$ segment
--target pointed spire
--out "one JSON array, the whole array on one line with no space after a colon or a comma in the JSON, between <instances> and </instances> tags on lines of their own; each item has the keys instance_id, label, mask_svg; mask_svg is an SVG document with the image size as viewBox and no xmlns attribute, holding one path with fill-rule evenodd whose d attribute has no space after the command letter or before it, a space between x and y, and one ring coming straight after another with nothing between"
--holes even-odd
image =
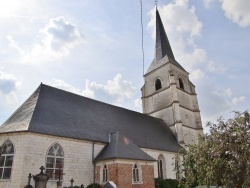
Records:
<instances>
[{"instance_id":1,"label":"pointed spire","mask_svg":"<svg viewBox=\"0 0 250 188\"><path fill-rule=\"evenodd\" d=\"M171 48L170 44L165 31L163 24L158 11L157 6L156 9L156 34L155 51L155 61L159 61L161 59L165 56L167 55L169 59L175 60L174 55Z\"/></svg>"}]
</instances>

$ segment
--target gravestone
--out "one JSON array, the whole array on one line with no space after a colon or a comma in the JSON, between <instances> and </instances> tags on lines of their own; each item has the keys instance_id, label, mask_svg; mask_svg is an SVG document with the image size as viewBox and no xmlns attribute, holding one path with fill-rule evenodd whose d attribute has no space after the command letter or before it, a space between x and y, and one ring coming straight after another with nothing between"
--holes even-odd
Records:
<instances>
[{"instance_id":1,"label":"gravestone","mask_svg":"<svg viewBox=\"0 0 250 188\"><path fill-rule=\"evenodd\" d=\"M44 168L45 169L42 165L40 168L41 172L38 174L34 176L33 177L34 181L35 179L35 188L46 188L49 177L49 176L43 173Z\"/></svg>"},{"instance_id":2,"label":"gravestone","mask_svg":"<svg viewBox=\"0 0 250 188\"><path fill-rule=\"evenodd\" d=\"M29 173L28 180L28 184L23 188L32 188L34 187L30 185L31 177L32 179L31 173Z\"/></svg>"}]
</instances>

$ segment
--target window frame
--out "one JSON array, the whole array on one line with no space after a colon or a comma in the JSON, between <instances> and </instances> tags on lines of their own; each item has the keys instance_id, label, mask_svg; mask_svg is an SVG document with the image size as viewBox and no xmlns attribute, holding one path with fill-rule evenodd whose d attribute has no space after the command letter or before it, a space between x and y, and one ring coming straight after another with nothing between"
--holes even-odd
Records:
<instances>
[{"instance_id":1,"label":"window frame","mask_svg":"<svg viewBox=\"0 0 250 188\"><path fill-rule=\"evenodd\" d=\"M158 170L157 168L158 172L158 178L162 179L166 179L167 178L166 169L166 162L165 158L163 154L160 154L158 157L157 164Z\"/></svg>"},{"instance_id":2,"label":"window frame","mask_svg":"<svg viewBox=\"0 0 250 188\"><path fill-rule=\"evenodd\" d=\"M140 167L138 164L134 164L132 168L132 180L133 184L141 184L142 182L141 172Z\"/></svg>"},{"instance_id":3,"label":"window frame","mask_svg":"<svg viewBox=\"0 0 250 188\"><path fill-rule=\"evenodd\" d=\"M48 149L46 155L46 165L45 172L49 177L50 178L49 181L58 181L59 179L59 170L60 168L62 175L61 173L60 181L63 181L63 177L64 163L64 151L62 147L59 143L53 143ZM57 150L61 149L61 152L62 156L60 156L55 153L54 154L54 155L49 154L50 151L53 146L54 151L55 149L54 145L58 145L60 147ZM48 167L48 162L48 158L53 160L49 163L50 165L51 163L53 167ZM60 164L62 165L58 167L58 164ZM56 162L58 161L61 161L61 163ZM49 172L51 173L48 173Z\"/></svg>"},{"instance_id":4,"label":"window frame","mask_svg":"<svg viewBox=\"0 0 250 188\"><path fill-rule=\"evenodd\" d=\"M155 91L157 91L161 89L162 89L162 85L161 80L160 78L156 78L155 83Z\"/></svg>"},{"instance_id":5,"label":"window frame","mask_svg":"<svg viewBox=\"0 0 250 188\"><path fill-rule=\"evenodd\" d=\"M2 164L2 166L0 163L0 181L10 180L12 175L12 171L14 160L15 150L13 142L9 141L11 140L6 140L2 145L1 147L0 160L1 158L3 158L3 162L0 161ZM8 141L10 145L11 143L11 148L12 146L10 153L3 153L3 151L5 148L4 146L8 143ZM11 156L11 164L10 166L6 166L6 160L8 163L7 158L10 158ZM7 169L10 170L9 173L9 177L5 178L4 179L4 175Z\"/></svg>"},{"instance_id":6,"label":"window frame","mask_svg":"<svg viewBox=\"0 0 250 188\"><path fill-rule=\"evenodd\" d=\"M180 76L178 80L179 82L179 88L183 90L185 90L185 89L183 80Z\"/></svg>"},{"instance_id":7,"label":"window frame","mask_svg":"<svg viewBox=\"0 0 250 188\"><path fill-rule=\"evenodd\" d=\"M103 166L103 182L107 182L108 180L108 168L106 164Z\"/></svg>"}]
</instances>

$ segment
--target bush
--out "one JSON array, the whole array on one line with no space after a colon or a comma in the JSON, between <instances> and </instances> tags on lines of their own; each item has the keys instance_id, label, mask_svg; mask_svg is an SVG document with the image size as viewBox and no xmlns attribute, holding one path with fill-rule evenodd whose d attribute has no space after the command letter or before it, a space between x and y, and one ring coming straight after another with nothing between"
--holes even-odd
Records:
<instances>
[{"instance_id":1,"label":"bush","mask_svg":"<svg viewBox=\"0 0 250 188\"><path fill-rule=\"evenodd\" d=\"M179 182L178 180L170 179L166 179L164 180L157 178L155 180L155 188L181 188L180 184L179 186Z\"/></svg>"},{"instance_id":2,"label":"bush","mask_svg":"<svg viewBox=\"0 0 250 188\"><path fill-rule=\"evenodd\" d=\"M97 183L92 183L85 188L101 188L101 186Z\"/></svg>"}]
</instances>

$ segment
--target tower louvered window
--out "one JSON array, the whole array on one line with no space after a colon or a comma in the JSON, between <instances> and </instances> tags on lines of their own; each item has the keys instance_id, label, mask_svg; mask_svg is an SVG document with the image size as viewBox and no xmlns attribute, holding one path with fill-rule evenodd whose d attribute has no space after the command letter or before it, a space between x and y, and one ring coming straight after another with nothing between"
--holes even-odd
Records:
<instances>
[{"instance_id":1,"label":"tower louvered window","mask_svg":"<svg viewBox=\"0 0 250 188\"><path fill-rule=\"evenodd\" d=\"M155 89L156 91L162 88L161 82L160 79L157 79L155 82Z\"/></svg>"},{"instance_id":2,"label":"tower louvered window","mask_svg":"<svg viewBox=\"0 0 250 188\"><path fill-rule=\"evenodd\" d=\"M179 85L181 89L184 89L184 85L182 80L183 79L179 78Z\"/></svg>"},{"instance_id":3,"label":"tower louvered window","mask_svg":"<svg viewBox=\"0 0 250 188\"><path fill-rule=\"evenodd\" d=\"M1 152L0 163L0 179L10 179L11 175L13 162L14 154L14 147L11 141L7 140L2 146Z\"/></svg>"},{"instance_id":4,"label":"tower louvered window","mask_svg":"<svg viewBox=\"0 0 250 188\"><path fill-rule=\"evenodd\" d=\"M49 176L50 180L58 180L60 176L60 179L62 179L63 170L64 166L64 153L62 148L58 143L54 143L49 149L47 153L46 162L46 174Z\"/></svg>"}]
</instances>

